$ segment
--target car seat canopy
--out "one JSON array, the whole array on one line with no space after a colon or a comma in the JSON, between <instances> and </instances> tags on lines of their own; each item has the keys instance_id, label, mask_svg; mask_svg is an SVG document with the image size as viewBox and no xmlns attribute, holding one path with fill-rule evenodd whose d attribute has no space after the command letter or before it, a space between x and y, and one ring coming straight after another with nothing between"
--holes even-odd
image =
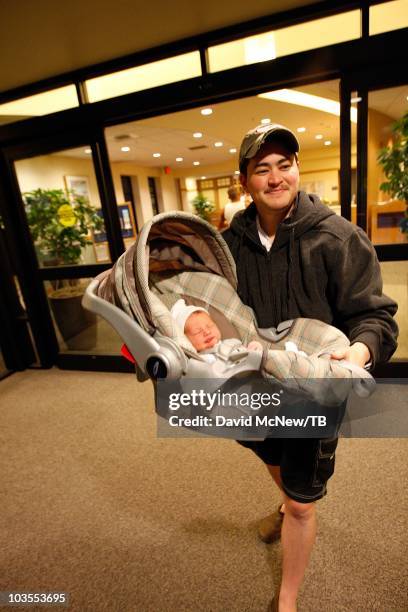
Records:
<instances>
[{"instance_id":1,"label":"car seat canopy","mask_svg":"<svg viewBox=\"0 0 408 612\"><path fill-rule=\"evenodd\" d=\"M210 300L202 299L202 289L209 281L216 294L218 284L226 289L228 294L234 295L237 287L235 264L227 245L213 226L199 218L187 213L175 211L158 215L145 224L135 243L119 258L112 270L101 282L98 289L98 295L120 307L151 334L156 330L176 340L182 347L190 352L195 353L195 349L184 335L183 330L179 330L170 314L169 310L178 298L184 297L188 303L197 303L211 310L221 327L228 327L228 318L223 314L224 304L219 304L219 310L216 314ZM200 276L201 291L189 289L189 283L197 272ZM228 330L223 332L223 337L238 337L242 339L242 334L230 325ZM253 318L249 311L244 319L247 323ZM225 301L231 301L227 295ZM241 305L238 299L237 308Z\"/></svg>"}]
</instances>

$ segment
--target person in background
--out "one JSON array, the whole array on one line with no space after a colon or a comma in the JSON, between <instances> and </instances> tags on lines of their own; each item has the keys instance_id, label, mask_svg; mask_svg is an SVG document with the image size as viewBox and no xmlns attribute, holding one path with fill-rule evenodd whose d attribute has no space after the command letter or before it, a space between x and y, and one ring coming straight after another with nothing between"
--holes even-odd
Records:
<instances>
[{"instance_id":1,"label":"person in background","mask_svg":"<svg viewBox=\"0 0 408 612\"><path fill-rule=\"evenodd\" d=\"M244 194L241 185L235 185L230 186L227 192L230 201L225 206L221 215L219 227L220 230L227 228L230 224L234 215L238 212L245 209L245 205Z\"/></svg>"},{"instance_id":2,"label":"person in background","mask_svg":"<svg viewBox=\"0 0 408 612\"><path fill-rule=\"evenodd\" d=\"M383 293L380 269L375 250L364 231L332 211L315 197L299 190L299 144L295 135L285 126L271 123L258 126L246 134L241 145L239 157L241 185L252 198L252 203L242 212L236 215L223 235L237 264L238 293L242 301L253 309L260 327L275 327L282 321L299 317L310 317L338 327L348 336L351 346L330 356L335 359L345 359L363 367L372 367L379 361L387 361L395 351L398 328L393 317L398 305ZM326 494L326 483L333 473L337 438L328 439L306 438L268 438L262 441L243 441L239 443L255 452L266 465L283 498L276 511L261 521L258 533L263 541L270 542L281 536L283 556L282 579L279 591L272 600L269 610L284 612L295 612L297 597L315 540L316 528L316 502Z\"/></svg>"}]
</instances>

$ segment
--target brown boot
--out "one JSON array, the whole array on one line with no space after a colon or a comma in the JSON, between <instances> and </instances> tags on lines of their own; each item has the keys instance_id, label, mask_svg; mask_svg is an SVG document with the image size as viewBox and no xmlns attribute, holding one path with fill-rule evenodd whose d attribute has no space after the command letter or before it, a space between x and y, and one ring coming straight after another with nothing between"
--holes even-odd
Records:
<instances>
[{"instance_id":1,"label":"brown boot","mask_svg":"<svg viewBox=\"0 0 408 612\"><path fill-rule=\"evenodd\" d=\"M271 543L276 540L280 538L281 532L282 523L284 514L281 510L282 504L280 504L276 511L262 519L259 524L258 529L258 534L261 540L265 543Z\"/></svg>"},{"instance_id":2,"label":"brown boot","mask_svg":"<svg viewBox=\"0 0 408 612\"><path fill-rule=\"evenodd\" d=\"M277 595L275 595L269 604L267 611L268 612L278 612L279 606L279 602L278 604L279 598L278 600L279 596Z\"/></svg>"}]
</instances>

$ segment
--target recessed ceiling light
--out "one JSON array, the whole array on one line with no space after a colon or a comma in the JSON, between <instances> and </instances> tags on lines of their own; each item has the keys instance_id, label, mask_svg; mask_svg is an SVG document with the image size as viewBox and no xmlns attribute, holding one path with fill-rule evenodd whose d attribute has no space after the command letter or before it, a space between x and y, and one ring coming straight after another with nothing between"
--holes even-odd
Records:
<instances>
[{"instance_id":1,"label":"recessed ceiling light","mask_svg":"<svg viewBox=\"0 0 408 612\"><path fill-rule=\"evenodd\" d=\"M155 153L154 152L153 157L157 158L161 157L161 154L159 153Z\"/></svg>"},{"instance_id":2,"label":"recessed ceiling light","mask_svg":"<svg viewBox=\"0 0 408 612\"><path fill-rule=\"evenodd\" d=\"M333 143L329 140L328 140L324 142L324 145L327 146L331 145Z\"/></svg>"},{"instance_id":3,"label":"recessed ceiling light","mask_svg":"<svg viewBox=\"0 0 408 612\"><path fill-rule=\"evenodd\" d=\"M238 171L237 169L234 173L235 175L239 175L240 173L239 169Z\"/></svg>"},{"instance_id":4,"label":"recessed ceiling light","mask_svg":"<svg viewBox=\"0 0 408 612\"><path fill-rule=\"evenodd\" d=\"M214 111L210 108L203 108L205 109L201 109L201 114L206 116L207 115L211 115L213 112Z\"/></svg>"},{"instance_id":5,"label":"recessed ceiling light","mask_svg":"<svg viewBox=\"0 0 408 612\"><path fill-rule=\"evenodd\" d=\"M205 180L207 177L205 176L201 176L201 180Z\"/></svg>"},{"instance_id":6,"label":"recessed ceiling light","mask_svg":"<svg viewBox=\"0 0 408 612\"><path fill-rule=\"evenodd\" d=\"M358 97L352 97L350 100L351 103L354 104L352 103L357 103L361 101L362 99L363 98L356 96Z\"/></svg>"},{"instance_id":7,"label":"recessed ceiling light","mask_svg":"<svg viewBox=\"0 0 408 612\"><path fill-rule=\"evenodd\" d=\"M214 146L217 147L221 147L223 146L223 142L219 141L218 141L214 143Z\"/></svg>"},{"instance_id":8,"label":"recessed ceiling light","mask_svg":"<svg viewBox=\"0 0 408 612\"><path fill-rule=\"evenodd\" d=\"M193 137L196 138L200 138L204 135L200 132L195 132L194 134L193 132Z\"/></svg>"},{"instance_id":9,"label":"recessed ceiling light","mask_svg":"<svg viewBox=\"0 0 408 612\"><path fill-rule=\"evenodd\" d=\"M128 146L123 146L122 148L121 146L121 151L124 152L128 152L130 151L130 147Z\"/></svg>"},{"instance_id":10,"label":"recessed ceiling light","mask_svg":"<svg viewBox=\"0 0 408 612\"><path fill-rule=\"evenodd\" d=\"M199 161L195 161L194 160L193 165L197 166L201 164L200 163Z\"/></svg>"},{"instance_id":11,"label":"recessed ceiling light","mask_svg":"<svg viewBox=\"0 0 408 612\"><path fill-rule=\"evenodd\" d=\"M183 161L183 157L177 157L176 160L176 162L180 162Z\"/></svg>"},{"instance_id":12,"label":"recessed ceiling light","mask_svg":"<svg viewBox=\"0 0 408 612\"><path fill-rule=\"evenodd\" d=\"M229 149L229 152L232 153L232 154L237 152L237 149L236 148L233 148Z\"/></svg>"},{"instance_id":13,"label":"recessed ceiling light","mask_svg":"<svg viewBox=\"0 0 408 612\"><path fill-rule=\"evenodd\" d=\"M83 151L85 152L83 153L90 154L92 153L92 149L91 148L87 148Z\"/></svg>"},{"instance_id":14,"label":"recessed ceiling light","mask_svg":"<svg viewBox=\"0 0 408 612\"><path fill-rule=\"evenodd\" d=\"M270 118L262 118L261 120L261 124L267 124L271 123L271 122Z\"/></svg>"},{"instance_id":15,"label":"recessed ceiling light","mask_svg":"<svg viewBox=\"0 0 408 612\"><path fill-rule=\"evenodd\" d=\"M302 133L306 131L306 128L304 127L299 127L298 129L297 127L297 132L300 133Z\"/></svg>"},{"instance_id":16,"label":"recessed ceiling light","mask_svg":"<svg viewBox=\"0 0 408 612\"><path fill-rule=\"evenodd\" d=\"M316 136L315 134L315 139L319 140L323 139L323 135L321 134L317 134Z\"/></svg>"}]
</instances>

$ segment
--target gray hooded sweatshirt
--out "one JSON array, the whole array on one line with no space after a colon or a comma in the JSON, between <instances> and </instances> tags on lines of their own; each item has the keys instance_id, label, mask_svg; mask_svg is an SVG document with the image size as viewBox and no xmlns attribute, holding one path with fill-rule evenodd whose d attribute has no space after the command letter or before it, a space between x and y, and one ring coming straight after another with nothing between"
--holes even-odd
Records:
<instances>
[{"instance_id":1,"label":"gray hooded sweatshirt","mask_svg":"<svg viewBox=\"0 0 408 612\"><path fill-rule=\"evenodd\" d=\"M346 334L352 342L362 342L368 346L374 366L377 361L387 361L395 351L398 328L393 316L397 309L397 303L382 293L382 282L379 263L374 248L364 231L338 215L321 203L318 197L299 191L292 215L279 225L271 250L267 251L260 241L256 224L257 211L254 202L243 212L235 215L230 227L222 234L228 245L236 262L238 279L238 292L243 302L254 309L259 327L274 327L282 321L298 317L314 318L335 326Z\"/></svg>"}]
</instances>

